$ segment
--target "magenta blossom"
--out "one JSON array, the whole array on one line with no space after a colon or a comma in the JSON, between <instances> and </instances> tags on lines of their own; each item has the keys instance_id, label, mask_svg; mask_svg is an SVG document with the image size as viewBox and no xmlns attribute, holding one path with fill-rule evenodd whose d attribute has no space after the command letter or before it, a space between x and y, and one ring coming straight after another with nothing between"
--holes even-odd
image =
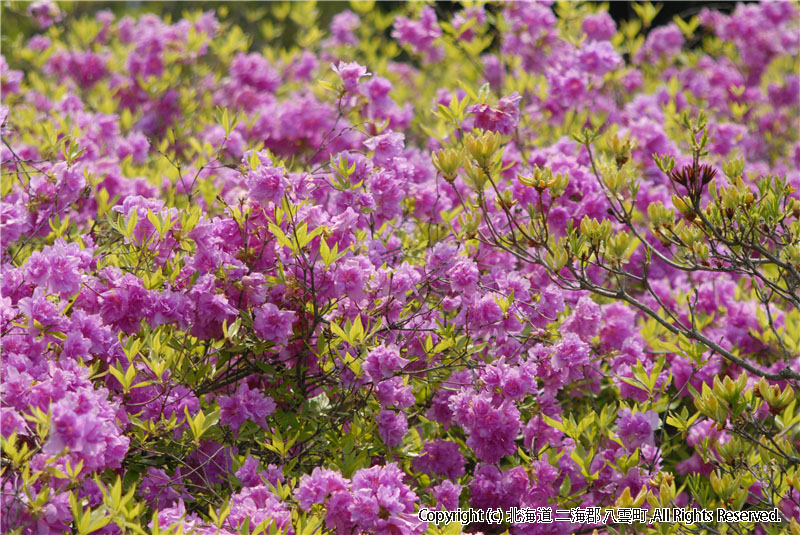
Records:
<instances>
[{"instance_id":1,"label":"magenta blossom","mask_svg":"<svg viewBox=\"0 0 800 535\"><path fill-rule=\"evenodd\" d=\"M396 132L389 132L373 137L363 142L366 147L374 152L373 160L379 165L385 166L391 162L393 158L400 155L404 147L405 134Z\"/></svg>"},{"instance_id":2,"label":"magenta blossom","mask_svg":"<svg viewBox=\"0 0 800 535\"><path fill-rule=\"evenodd\" d=\"M355 62L347 63L339 62L338 66L332 64L332 70L341 77L344 86L344 90L350 92L355 92L358 87L359 79L366 76L372 76L365 67Z\"/></svg>"},{"instance_id":3,"label":"magenta blossom","mask_svg":"<svg viewBox=\"0 0 800 535\"><path fill-rule=\"evenodd\" d=\"M629 409L621 409L618 413L619 418L618 423L618 433L624 444L630 451L645 445L654 445L654 431L659 426L660 422L658 415L655 411L651 410L644 413L639 412L634 413Z\"/></svg>"}]
</instances>

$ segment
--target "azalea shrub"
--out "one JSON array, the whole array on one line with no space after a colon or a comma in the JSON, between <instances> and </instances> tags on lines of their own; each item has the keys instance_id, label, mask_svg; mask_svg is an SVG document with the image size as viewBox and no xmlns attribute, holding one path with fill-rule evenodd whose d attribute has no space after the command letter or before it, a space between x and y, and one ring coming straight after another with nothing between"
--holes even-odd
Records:
<instances>
[{"instance_id":1,"label":"azalea shrub","mask_svg":"<svg viewBox=\"0 0 800 535\"><path fill-rule=\"evenodd\" d=\"M2 373L0 515L3 533L356 535L709 533L800 534L800 189L800 9L795 2L742 3L723 12L705 8L657 25L658 5L633 3L631 18L615 21L602 3L534 2L435 4L313 3L221 4L208 11L159 4L101 5L3 2L1 196L0 208ZM619 511L662 508L778 512L778 522L626 522ZM536 521L424 523L418 512L460 509L534 510ZM546 521L558 510L569 512L569 521Z\"/></svg>"}]
</instances>

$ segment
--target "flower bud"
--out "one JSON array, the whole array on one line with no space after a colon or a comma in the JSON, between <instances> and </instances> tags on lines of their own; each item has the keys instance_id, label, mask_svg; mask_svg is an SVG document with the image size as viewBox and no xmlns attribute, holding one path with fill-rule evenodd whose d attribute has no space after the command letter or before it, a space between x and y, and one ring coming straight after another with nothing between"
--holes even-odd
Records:
<instances>
[{"instance_id":1,"label":"flower bud","mask_svg":"<svg viewBox=\"0 0 800 535\"><path fill-rule=\"evenodd\" d=\"M673 211L664 206L661 201L656 201L648 206L647 212L651 227L656 231L659 232L663 229L670 229L673 227L675 219L675 215Z\"/></svg>"},{"instance_id":2,"label":"flower bud","mask_svg":"<svg viewBox=\"0 0 800 535\"><path fill-rule=\"evenodd\" d=\"M607 240L611 234L612 230L611 224L607 219L600 222L593 218L586 216L581 221L580 229L581 234L585 236L593 245L598 246Z\"/></svg>"},{"instance_id":3,"label":"flower bud","mask_svg":"<svg viewBox=\"0 0 800 535\"><path fill-rule=\"evenodd\" d=\"M569 184L569 173L558 173L553 180L550 186L549 185L549 190L551 197L556 198L561 197L564 193L566 189Z\"/></svg>"},{"instance_id":4,"label":"flower bud","mask_svg":"<svg viewBox=\"0 0 800 535\"><path fill-rule=\"evenodd\" d=\"M627 232L623 231L606 239L607 246L606 251L606 258L613 263L627 263L629 254L629 248L631 244L631 237Z\"/></svg>"},{"instance_id":5,"label":"flower bud","mask_svg":"<svg viewBox=\"0 0 800 535\"><path fill-rule=\"evenodd\" d=\"M471 184L476 191L482 191L488 178L485 172L479 167L474 165L467 160L464 164L464 170L466 175L469 179Z\"/></svg>"},{"instance_id":6,"label":"flower bud","mask_svg":"<svg viewBox=\"0 0 800 535\"><path fill-rule=\"evenodd\" d=\"M672 198L673 204L677 210L681 212L684 216L689 217L693 216L693 212L691 208L691 200L687 197L683 197L673 194Z\"/></svg>"},{"instance_id":7,"label":"flower bud","mask_svg":"<svg viewBox=\"0 0 800 535\"><path fill-rule=\"evenodd\" d=\"M782 392L778 385L770 384L762 377L757 386L758 392L768 405L773 412L777 412L788 405L794 398L794 393L792 388L787 384Z\"/></svg>"},{"instance_id":8,"label":"flower bud","mask_svg":"<svg viewBox=\"0 0 800 535\"><path fill-rule=\"evenodd\" d=\"M720 398L704 383L702 389L702 394L694 399L695 405L699 412L717 422L719 428L727 419L731 408L725 403L720 403Z\"/></svg>"},{"instance_id":9,"label":"flower bud","mask_svg":"<svg viewBox=\"0 0 800 535\"><path fill-rule=\"evenodd\" d=\"M485 131L479 134L470 133L465 136L464 142L468 152L480 167L488 167L492 160L492 158L499 149L501 142L501 135L495 132Z\"/></svg>"},{"instance_id":10,"label":"flower bud","mask_svg":"<svg viewBox=\"0 0 800 535\"><path fill-rule=\"evenodd\" d=\"M556 198L560 197L564 192L569 182L569 178L568 174L558 174L554 176L551 169L547 168L542 169L535 165L532 174L529 176L517 175L518 180L524 185L535 188L540 194L545 190L549 190L551 197Z\"/></svg>"},{"instance_id":11,"label":"flower bud","mask_svg":"<svg viewBox=\"0 0 800 535\"><path fill-rule=\"evenodd\" d=\"M459 170L463 164L465 156L463 151L457 151L451 148L441 149L438 153L432 153L432 161L434 166L442 175L445 180L452 183L458 175Z\"/></svg>"},{"instance_id":12,"label":"flower bud","mask_svg":"<svg viewBox=\"0 0 800 535\"><path fill-rule=\"evenodd\" d=\"M606 166L602 171L601 175L604 184L613 195L617 195L625 184L625 178L618 168L611 166Z\"/></svg>"},{"instance_id":13,"label":"flower bud","mask_svg":"<svg viewBox=\"0 0 800 535\"><path fill-rule=\"evenodd\" d=\"M745 163L742 157L730 160L724 162L722 166L723 172L726 177L732 181L737 179L741 177L743 173Z\"/></svg>"},{"instance_id":14,"label":"flower bud","mask_svg":"<svg viewBox=\"0 0 800 535\"><path fill-rule=\"evenodd\" d=\"M718 375L714 377L713 386L713 390L716 395L731 405L737 404L740 400L741 394L747 386L747 377L745 374L741 374L736 380L734 380L727 376L721 381Z\"/></svg>"},{"instance_id":15,"label":"flower bud","mask_svg":"<svg viewBox=\"0 0 800 535\"><path fill-rule=\"evenodd\" d=\"M734 463L743 453L742 442L734 435L732 435L727 442L720 442L716 443L715 447L720 458L727 463Z\"/></svg>"},{"instance_id":16,"label":"flower bud","mask_svg":"<svg viewBox=\"0 0 800 535\"><path fill-rule=\"evenodd\" d=\"M547 264L555 273L559 273L569 260L568 252L561 242L560 242L552 247L552 252L548 252L545 259Z\"/></svg>"},{"instance_id":17,"label":"flower bud","mask_svg":"<svg viewBox=\"0 0 800 535\"><path fill-rule=\"evenodd\" d=\"M786 261L797 267L800 267L800 245L796 244L793 244L786 247L783 251L784 256Z\"/></svg>"}]
</instances>

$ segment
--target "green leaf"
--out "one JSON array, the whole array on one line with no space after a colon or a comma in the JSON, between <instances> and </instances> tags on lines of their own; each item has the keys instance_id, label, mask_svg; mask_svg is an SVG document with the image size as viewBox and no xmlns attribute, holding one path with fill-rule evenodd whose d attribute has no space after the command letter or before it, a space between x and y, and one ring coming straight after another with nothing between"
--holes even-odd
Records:
<instances>
[{"instance_id":1,"label":"green leaf","mask_svg":"<svg viewBox=\"0 0 800 535\"><path fill-rule=\"evenodd\" d=\"M328 325L332 333L334 334L349 344L353 345L350 338L349 334L345 333L345 332L338 324L333 321L331 321Z\"/></svg>"},{"instance_id":2,"label":"green leaf","mask_svg":"<svg viewBox=\"0 0 800 535\"><path fill-rule=\"evenodd\" d=\"M293 249L293 245L291 241L287 237L283 230L277 225L273 223L269 223L268 227L270 231L275 237L280 245L288 248Z\"/></svg>"}]
</instances>

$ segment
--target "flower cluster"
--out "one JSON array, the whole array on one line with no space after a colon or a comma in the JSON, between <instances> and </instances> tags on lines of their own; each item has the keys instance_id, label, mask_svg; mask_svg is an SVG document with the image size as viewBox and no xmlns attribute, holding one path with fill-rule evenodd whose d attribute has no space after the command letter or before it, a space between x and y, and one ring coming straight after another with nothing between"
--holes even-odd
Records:
<instances>
[{"instance_id":1,"label":"flower cluster","mask_svg":"<svg viewBox=\"0 0 800 535\"><path fill-rule=\"evenodd\" d=\"M403 473L396 464L392 463L384 466L375 466L357 471L349 481L336 472L318 468L310 475L303 476L298 484L295 495L302 508L308 510L313 504L324 503L327 508L325 523L328 528L343 532L343 530L372 533L393 532L416 534L424 532L425 524L418 521L414 509L414 503L418 501L418 497L403 481Z\"/></svg>"},{"instance_id":2,"label":"flower cluster","mask_svg":"<svg viewBox=\"0 0 800 535\"><path fill-rule=\"evenodd\" d=\"M433 527L417 520L419 508L603 507L778 508L792 532L800 532L800 485L796 471L800 447L794 396L800 384L800 89L797 3L779 1L709 10L657 26L657 6L642 3L630 20L616 20L595 4L536 2L388 5L353 2L349 11L307 2L269 3L244 17L234 5L162 16L131 2L98 12L93 6L38 2L3 9L15 34L1 56L0 329L4 354L0 363L0 531L26 534L144 532L306 535L323 529L341 535L418 535ZM523 524L465 526L472 533L527 535L612 530L596 523ZM764 525L746 525L742 532L771 533ZM673 528L640 526L650 534Z\"/></svg>"}]
</instances>

